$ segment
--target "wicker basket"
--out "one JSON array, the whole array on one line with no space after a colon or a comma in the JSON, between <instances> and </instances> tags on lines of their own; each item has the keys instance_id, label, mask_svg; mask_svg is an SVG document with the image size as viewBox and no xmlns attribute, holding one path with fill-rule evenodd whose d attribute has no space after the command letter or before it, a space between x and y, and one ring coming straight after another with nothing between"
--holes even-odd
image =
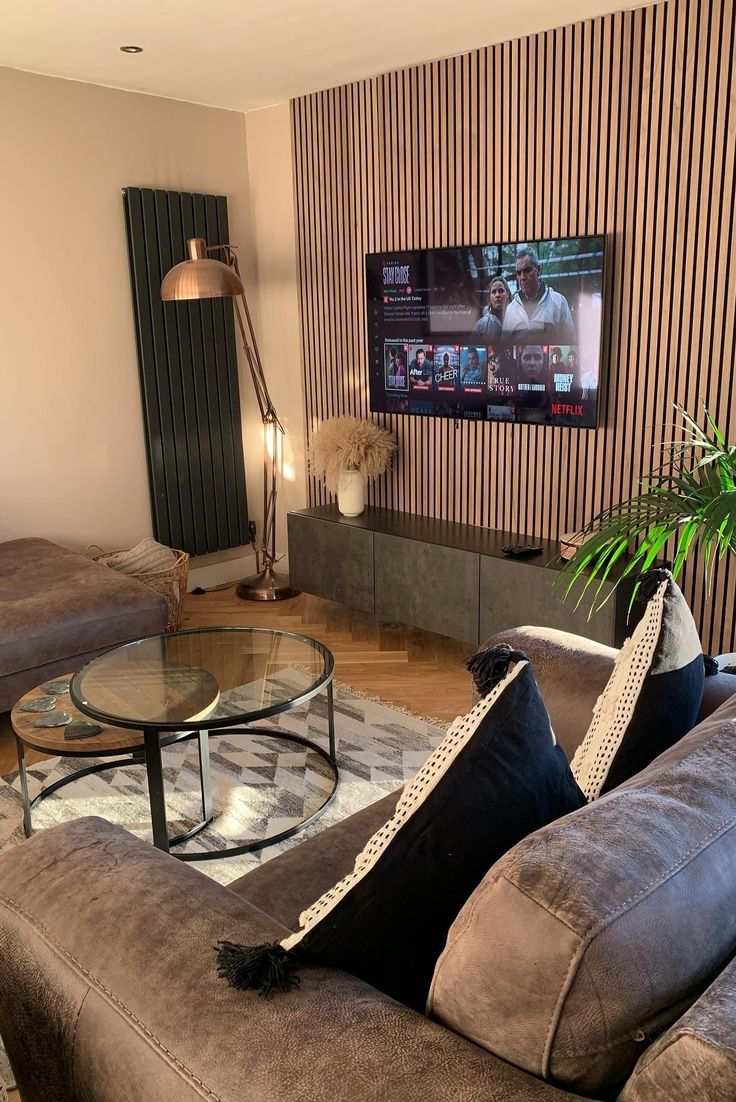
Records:
<instances>
[{"instance_id":1,"label":"wicker basket","mask_svg":"<svg viewBox=\"0 0 736 1102\"><path fill-rule=\"evenodd\" d=\"M133 577L155 591L166 601L168 612L167 632L178 631L181 627L182 613L184 598L186 594L190 555L186 552L176 549L172 549L177 558L171 566L158 570L149 572L131 573L123 576ZM108 565L108 561L120 551L104 553L93 556L95 561Z\"/></svg>"}]
</instances>

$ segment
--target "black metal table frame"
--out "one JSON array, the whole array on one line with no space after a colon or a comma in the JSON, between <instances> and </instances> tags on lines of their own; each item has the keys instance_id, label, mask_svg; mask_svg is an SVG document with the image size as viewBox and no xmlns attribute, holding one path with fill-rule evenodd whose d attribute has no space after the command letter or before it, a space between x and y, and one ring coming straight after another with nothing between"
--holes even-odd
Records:
<instances>
[{"instance_id":1,"label":"black metal table frame","mask_svg":"<svg viewBox=\"0 0 736 1102\"><path fill-rule=\"evenodd\" d=\"M115 759L79 769L44 788L31 800L29 793L25 752L28 748L49 756L50 748L37 743L26 733L22 736L15 733L23 811L24 836L29 837L33 834L32 810L45 799L67 785L84 777L109 769L132 765L146 765L146 757L143 737L138 745L130 748L81 750L78 743L74 749L54 748L53 757L79 757L110 758ZM186 832L168 839L168 846L180 844L190 839L212 821L209 769L208 744L203 742L207 735L205 731L197 733L187 732L173 735L159 744L164 746L199 737L200 778L203 812L203 820Z\"/></svg>"},{"instance_id":2,"label":"black metal table frame","mask_svg":"<svg viewBox=\"0 0 736 1102\"><path fill-rule=\"evenodd\" d=\"M114 761L98 763L77 771L45 788L32 801L29 796L25 758L25 747L49 754L48 747L37 746L26 734L16 737L26 837L32 833L31 811L39 802L73 781L102 770L133 764L146 766L154 846L167 852L174 846L190 840L212 822L213 815L208 736L212 730L223 734L258 735L306 746L327 762L333 773L332 787L319 807L303 820L279 833L241 845L217 850L173 855L183 861L214 860L253 852L286 839L304 828L322 814L334 798L339 780L336 756L333 689L334 657L324 645L306 636L267 628L216 628L220 632L244 631L306 642L324 656L325 674L307 691L275 705L238 716L209 717L187 723L146 725L106 714L93 708L81 699L76 690L82 675L96 660L113 651L140 644L150 639L167 637L154 635L110 648L81 668L71 679L70 698L78 711L105 725L143 732L141 744L132 748L128 757L120 758L121 750L90 751L89 757L115 757ZM197 737L199 744L200 785L202 804L202 819L186 832L171 838L168 831L161 749L169 745ZM328 721L328 750L303 736L252 725L258 721L288 711L312 698L326 688ZM85 753L76 748L68 751L61 749L53 751L58 756L83 757ZM171 634L181 635L196 634L208 629L192 629Z\"/></svg>"}]
</instances>

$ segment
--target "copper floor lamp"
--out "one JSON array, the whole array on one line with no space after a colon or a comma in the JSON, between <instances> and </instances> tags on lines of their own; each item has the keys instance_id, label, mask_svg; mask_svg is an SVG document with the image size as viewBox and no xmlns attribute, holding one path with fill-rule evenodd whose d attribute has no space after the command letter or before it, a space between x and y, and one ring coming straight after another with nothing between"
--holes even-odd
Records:
<instances>
[{"instance_id":1,"label":"copper floor lamp","mask_svg":"<svg viewBox=\"0 0 736 1102\"><path fill-rule=\"evenodd\" d=\"M251 600L278 600L296 595L286 578L276 573L276 514L278 459L278 434L284 432L269 394L235 253L230 244L208 246L203 238L188 239L189 259L176 265L165 275L161 287L161 298L165 301L193 300L220 297L231 297L254 387L264 430L264 461L263 528L260 544L255 545L257 574L239 583L236 590L238 597ZM218 250L224 254L225 262L209 258L207 254ZM241 312L239 300L247 323L247 331ZM269 440L272 446L269 456Z\"/></svg>"}]
</instances>

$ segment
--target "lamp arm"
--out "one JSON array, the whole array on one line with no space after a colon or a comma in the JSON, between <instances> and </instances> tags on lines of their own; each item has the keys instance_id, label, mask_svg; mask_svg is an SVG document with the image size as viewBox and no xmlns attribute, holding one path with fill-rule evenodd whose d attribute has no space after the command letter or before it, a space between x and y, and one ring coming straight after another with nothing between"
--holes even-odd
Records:
<instances>
[{"instance_id":1,"label":"lamp arm","mask_svg":"<svg viewBox=\"0 0 736 1102\"><path fill-rule=\"evenodd\" d=\"M250 371L262 421L265 421L270 400L257 371L255 360L247 338L237 298L233 298L233 303L235 316L240 330L243 346Z\"/></svg>"},{"instance_id":2,"label":"lamp arm","mask_svg":"<svg viewBox=\"0 0 736 1102\"><path fill-rule=\"evenodd\" d=\"M247 325L247 333L238 306L238 301L234 299L235 310L258 401L262 419L275 422L282 433L285 431L279 419L269 392L249 309L244 292L240 297ZM227 244L208 246L207 251L220 251L224 252L228 266L234 270L242 286L242 280L237 257L233 246Z\"/></svg>"}]
</instances>

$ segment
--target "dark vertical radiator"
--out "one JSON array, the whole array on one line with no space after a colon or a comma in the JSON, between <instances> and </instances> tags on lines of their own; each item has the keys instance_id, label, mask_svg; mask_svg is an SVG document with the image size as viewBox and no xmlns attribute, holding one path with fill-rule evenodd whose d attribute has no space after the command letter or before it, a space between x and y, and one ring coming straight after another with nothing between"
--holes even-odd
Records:
<instances>
[{"instance_id":1,"label":"dark vertical radiator","mask_svg":"<svg viewBox=\"0 0 736 1102\"><path fill-rule=\"evenodd\" d=\"M249 543L238 376L232 303L227 299L163 303L159 295L163 275L175 264L187 258L186 240L199 235L212 245L229 241L226 197L129 187L123 190L138 357L140 373L154 533L161 542L198 555Z\"/></svg>"}]
</instances>

